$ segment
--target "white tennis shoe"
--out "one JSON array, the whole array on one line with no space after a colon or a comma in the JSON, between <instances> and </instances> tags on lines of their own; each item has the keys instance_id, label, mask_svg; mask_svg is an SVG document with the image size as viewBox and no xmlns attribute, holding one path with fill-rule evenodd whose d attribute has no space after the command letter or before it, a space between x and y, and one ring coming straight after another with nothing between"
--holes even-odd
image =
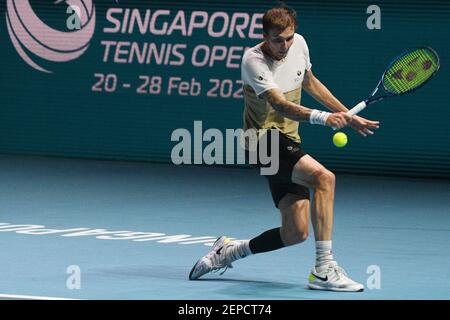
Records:
<instances>
[{"instance_id":1,"label":"white tennis shoe","mask_svg":"<svg viewBox=\"0 0 450 320\"><path fill-rule=\"evenodd\" d=\"M226 253L228 245L232 245L232 241L224 236L221 236L215 241L211 250L207 255L198 260L191 270L189 276L189 280L194 280L199 278L205 274L211 272L216 272L224 268L226 269L220 274L222 274L229 268L233 268L232 263L231 265L232 260L230 256Z\"/></svg>"},{"instance_id":2,"label":"white tennis shoe","mask_svg":"<svg viewBox=\"0 0 450 320\"><path fill-rule=\"evenodd\" d=\"M315 267L312 269L308 279L308 287L311 289L322 290L354 292L360 292L364 290L364 286L348 277L344 269L337 265L337 263L333 261L323 271L319 272Z\"/></svg>"}]
</instances>

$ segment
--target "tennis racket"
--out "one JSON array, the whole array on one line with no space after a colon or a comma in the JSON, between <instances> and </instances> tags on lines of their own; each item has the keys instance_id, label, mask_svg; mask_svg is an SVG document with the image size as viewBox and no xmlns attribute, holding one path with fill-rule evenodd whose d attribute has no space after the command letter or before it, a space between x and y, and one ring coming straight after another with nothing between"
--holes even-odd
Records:
<instances>
[{"instance_id":1,"label":"tennis racket","mask_svg":"<svg viewBox=\"0 0 450 320\"><path fill-rule=\"evenodd\" d=\"M386 69L376 87L369 97L359 103L346 113L352 116L362 111L369 105L382 100L388 97L399 96L414 91L421 87L431 79L436 74L440 67L439 56L431 47L417 47L404 52L393 60ZM375 96L380 89L384 91L381 95Z\"/></svg>"}]
</instances>

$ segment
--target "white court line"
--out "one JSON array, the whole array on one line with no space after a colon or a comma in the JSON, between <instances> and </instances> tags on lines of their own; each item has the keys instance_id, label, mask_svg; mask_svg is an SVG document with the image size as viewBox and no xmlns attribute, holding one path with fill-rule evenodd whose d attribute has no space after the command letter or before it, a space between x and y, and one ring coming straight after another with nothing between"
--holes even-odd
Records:
<instances>
[{"instance_id":1,"label":"white court line","mask_svg":"<svg viewBox=\"0 0 450 320\"><path fill-rule=\"evenodd\" d=\"M80 300L78 299L67 298L57 297L37 296L23 295L1 294L0 294L0 299L19 299L38 300Z\"/></svg>"}]
</instances>

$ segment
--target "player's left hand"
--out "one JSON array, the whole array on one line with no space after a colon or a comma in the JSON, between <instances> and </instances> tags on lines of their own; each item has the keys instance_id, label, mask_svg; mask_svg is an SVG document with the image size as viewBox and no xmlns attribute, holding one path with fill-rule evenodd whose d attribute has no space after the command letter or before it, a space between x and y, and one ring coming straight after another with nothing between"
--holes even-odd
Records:
<instances>
[{"instance_id":1,"label":"player's left hand","mask_svg":"<svg viewBox=\"0 0 450 320\"><path fill-rule=\"evenodd\" d=\"M366 137L368 135L372 135L375 133L370 129L378 129L379 127L379 121L374 121L363 118L359 116L355 115L356 116L353 116L351 121L349 124L356 132L362 136Z\"/></svg>"}]
</instances>

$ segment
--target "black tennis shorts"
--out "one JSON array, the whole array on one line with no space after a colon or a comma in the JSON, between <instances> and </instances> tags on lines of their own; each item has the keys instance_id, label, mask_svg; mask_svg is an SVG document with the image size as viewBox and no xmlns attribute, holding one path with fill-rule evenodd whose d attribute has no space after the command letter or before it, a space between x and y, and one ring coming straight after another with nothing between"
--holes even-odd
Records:
<instances>
[{"instance_id":1,"label":"black tennis shorts","mask_svg":"<svg viewBox=\"0 0 450 320\"><path fill-rule=\"evenodd\" d=\"M310 199L309 189L307 187L293 183L291 179L293 169L298 160L306 154L299 144L291 139L281 132L279 130L279 171L274 175L264 175L268 180L270 189L275 206L278 208L279 203L282 198L289 193L297 195L304 199ZM271 130L267 130L268 145L269 155L270 157L271 143ZM258 156L257 164L250 164L254 167L260 168L263 167L268 167L271 165L262 165L260 162ZM246 151L246 160L249 164L249 151ZM259 142L257 149L259 152Z\"/></svg>"}]
</instances>

